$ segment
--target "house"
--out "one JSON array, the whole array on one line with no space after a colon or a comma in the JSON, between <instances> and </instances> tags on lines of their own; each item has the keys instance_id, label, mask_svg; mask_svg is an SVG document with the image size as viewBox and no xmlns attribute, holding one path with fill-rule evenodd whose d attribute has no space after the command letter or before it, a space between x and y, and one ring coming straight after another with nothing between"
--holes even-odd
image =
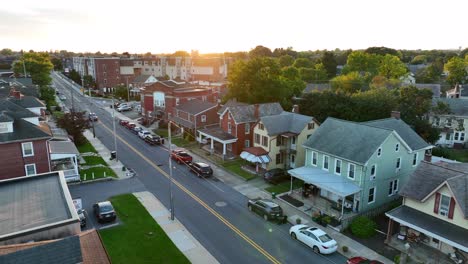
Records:
<instances>
[{"instance_id":1,"label":"house","mask_svg":"<svg viewBox=\"0 0 468 264\"><path fill-rule=\"evenodd\" d=\"M416 82L416 80L414 76L410 71L409 73L399 78L400 81L402 85L406 86L410 85L414 85Z\"/></svg>"},{"instance_id":2,"label":"house","mask_svg":"<svg viewBox=\"0 0 468 264\"><path fill-rule=\"evenodd\" d=\"M432 91L433 97L434 98L440 98L441 92L441 85L439 84L427 84L418 83L414 84L416 88L421 89L419 90L427 89Z\"/></svg>"},{"instance_id":3,"label":"house","mask_svg":"<svg viewBox=\"0 0 468 264\"><path fill-rule=\"evenodd\" d=\"M26 96L22 95L20 91L13 90L10 92L10 96L6 99L15 104L32 112L38 116L42 116L43 117L45 116L46 106L43 102L36 97L32 96Z\"/></svg>"},{"instance_id":4,"label":"house","mask_svg":"<svg viewBox=\"0 0 468 264\"><path fill-rule=\"evenodd\" d=\"M341 204L343 213L343 206L348 206L355 212L363 212L377 208L397 198L399 188L405 184L409 175L415 170L420 161L424 159L426 151L432 148L404 122L400 119L398 113L391 113L394 117L385 119L359 123L332 118L328 118L316 130L303 145L305 149L305 165L288 171L294 177L302 180L316 189L316 194L334 203L341 201L347 201Z\"/></svg>"},{"instance_id":5,"label":"house","mask_svg":"<svg viewBox=\"0 0 468 264\"><path fill-rule=\"evenodd\" d=\"M441 98L432 100L434 107L439 102L447 104L451 112L442 114L430 113L429 118L430 121L433 126L441 129L440 137L436 143L438 145L449 147L460 148L467 147L468 137L468 101L463 99L447 98Z\"/></svg>"},{"instance_id":6,"label":"house","mask_svg":"<svg viewBox=\"0 0 468 264\"><path fill-rule=\"evenodd\" d=\"M3 196L0 200L0 212L2 212L2 223L0 226L0 245L8 245L28 242L31 241L38 241L62 238L78 234L81 230L79 217L74 206L69 190L62 172L51 172L47 173L2 180L0 180L0 192Z\"/></svg>"},{"instance_id":7,"label":"house","mask_svg":"<svg viewBox=\"0 0 468 264\"><path fill-rule=\"evenodd\" d=\"M203 141L206 138L211 140L210 149L214 152L216 145L221 145L223 158L229 151L229 154L235 156L240 155L244 148L248 148L253 146L253 127L260 119L262 117L281 114L284 111L279 103L269 103L250 105L234 102L236 101L231 101L228 106L224 106L218 112L221 126L212 128L202 129L198 131L198 138Z\"/></svg>"},{"instance_id":8,"label":"house","mask_svg":"<svg viewBox=\"0 0 468 264\"><path fill-rule=\"evenodd\" d=\"M463 85L459 84L461 85L457 85L452 89L448 90L446 93L446 97L449 98L455 98L464 99L468 99L468 85Z\"/></svg>"},{"instance_id":9,"label":"house","mask_svg":"<svg viewBox=\"0 0 468 264\"><path fill-rule=\"evenodd\" d=\"M214 103L197 99L194 99L180 104L175 106L175 113L170 118L170 120L177 124L182 128L188 130L192 135L196 135L196 131L199 129L205 128L208 126L217 125L219 121L218 114L217 116L218 105Z\"/></svg>"},{"instance_id":10,"label":"house","mask_svg":"<svg viewBox=\"0 0 468 264\"><path fill-rule=\"evenodd\" d=\"M135 93L139 93L140 91L140 89L144 89L147 86L157 82L158 81L155 76L151 75L140 75L138 76L137 76L132 80L130 85L132 89L131 88L131 92Z\"/></svg>"},{"instance_id":11,"label":"house","mask_svg":"<svg viewBox=\"0 0 468 264\"><path fill-rule=\"evenodd\" d=\"M48 142L52 137L49 129L47 125L39 121L38 115L14 103L8 99L0 99L0 160L2 160L2 168L0 171L0 179L4 179L17 177L25 175L32 175L40 173L49 172L50 168L48 146Z\"/></svg>"},{"instance_id":12,"label":"house","mask_svg":"<svg viewBox=\"0 0 468 264\"><path fill-rule=\"evenodd\" d=\"M445 254L453 252L456 249L468 255L468 163L440 163L436 164L422 161L418 166L416 170L411 174L407 184L401 190L400 195L403 196L403 204L399 207L387 212L386 216L390 218L386 243L391 243L393 230L396 222L400 225L399 239L406 239L410 240L416 238L421 242L440 251Z\"/></svg>"},{"instance_id":13,"label":"house","mask_svg":"<svg viewBox=\"0 0 468 264\"><path fill-rule=\"evenodd\" d=\"M267 170L278 168L289 169L304 165L305 151L302 146L305 142L319 126L317 121L312 117L284 111L281 114L261 117L259 122L254 127L253 132L254 136L253 143L253 148L263 148L268 154L270 162L262 164L262 167ZM249 148L243 151L254 155Z\"/></svg>"}]
</instances>

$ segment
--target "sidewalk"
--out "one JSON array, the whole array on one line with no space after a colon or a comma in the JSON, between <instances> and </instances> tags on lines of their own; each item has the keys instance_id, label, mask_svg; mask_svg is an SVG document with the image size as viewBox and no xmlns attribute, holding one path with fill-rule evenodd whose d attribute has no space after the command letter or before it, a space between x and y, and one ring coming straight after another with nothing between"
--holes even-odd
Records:
<instances>
[{"instance_id":1,"label":"sidewalk","mask_svg":"<svg viewBox=\"0 0 468 264\"><path fill-rule=\"evenodd\" d=\"M170 219L170 213L151 192L138 192L133 194L139 200L149 213L165 232L181 252L189 259L191 263L198 264L215 264L219 263L191 234L176 218L173 222Z\"/></svg>"}]
</instances>

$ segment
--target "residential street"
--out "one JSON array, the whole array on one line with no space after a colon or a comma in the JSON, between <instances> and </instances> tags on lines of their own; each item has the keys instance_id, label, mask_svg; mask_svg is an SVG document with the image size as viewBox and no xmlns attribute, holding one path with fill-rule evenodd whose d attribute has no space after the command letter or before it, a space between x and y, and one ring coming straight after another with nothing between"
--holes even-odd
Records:
<instances>
[{"instance_id":1,"label":"residential street","mask_svg":"<svg viewBox=\"0 0 468 264\"><path fill-rule=\"evenodd\" d=\"M345 263L346 258L336 253L329 256L317 255L309 248L291 239L288 233L290 224L278 225L267 222L247 210L247 198L229 186L215 178L201 179L189 172L185 165L180 165L174 162L173 176L174 180L173 188L175 216L210 253L221 263L304 263L305 261L313 263ZM85 210L92 214L92 203L122 193L128 193L147 190L154 194L166 207L170 209L170 187L167 149L159 146L150 146L128 130L122 127L116 122L115 127L117 135L117 157L126 166L130 167L136 171L138 176L127 180L111 181L70 186L72 197L82 197ZM95 129L96 135L108 149L114 150L114 143L112 118L108 111L101 109L96 103L90 103L88 98L82 96L78 91L73 96L75 109L96 112L100 121L95 123ZM67 99L64 103L71 108L72 100L69 83L61 79L54 73L52 77L58 90L66 95Z\"/></svg>"}]
</instances>

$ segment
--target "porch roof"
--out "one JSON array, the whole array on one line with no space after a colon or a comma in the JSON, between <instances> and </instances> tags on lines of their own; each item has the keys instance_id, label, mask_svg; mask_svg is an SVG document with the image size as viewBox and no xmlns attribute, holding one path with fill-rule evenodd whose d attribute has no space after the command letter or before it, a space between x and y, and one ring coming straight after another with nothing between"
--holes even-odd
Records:
<instances>
[{"instance_id":1,"label":"porch roof","mask_svg":"<svg viewBox=\"0 0 468 264\"><path fill-rule=\"evenodd\" d=\"M240 155L241 158L246 160L250 162L261 163L267 163L271 162L271 160L269 156L267 151L260 147L251 147L249 148L245 148L241 154Z\"/></svg>"},{"instance_id":2,"label":"porch roof","mask_svg":"<svg viewBox=\"0 0 468 264\"><path fill-rule=\"evenodd\" d=\"M324 189L340 196L344 197L360 192L360 187L355 184L351 181L345 178L338 175L333 174L321 169L312 167L299 167L299 168L288 170L289 174L294 177L302 180L307 183L315 185L320 188Z\"/></svg>"},{"instance_id":3,"label":"porch roof","mask_svg":"<svg viewBox=\"0 0 468 264\"><path fill-rule=\"evenodd\" d=\"M468 253L468 240L466 239L468 236L468 230L417 210L403 205L386 213L386 216L402 225L407 226L411 228L435 238L447 244L460 249Z\"/></svg>"},{"instance_id":4,"label":"porch roof","mask_svg":"<svg viewBox=\"0 0 468 264\"><path fill-rule=\"evenodd\" d=\"M79 155L79 152L73 142L69 141L50 141L49 143L50 149L50 153L53 154L72 154Z\"/></svg>"},{"instance_id":5,"label":"porch roof","mask_svg":"<svg viewBox=\"0 0 468 264\"><path fill-rule=\"evenodd\" d=\"M224 131L219 127L214 127L216 128L210 128L197 130L200 134L213 139L216 141L224 143L233 143L237 141L237 138L230 134Z\"/></svg>"}]
</instances>

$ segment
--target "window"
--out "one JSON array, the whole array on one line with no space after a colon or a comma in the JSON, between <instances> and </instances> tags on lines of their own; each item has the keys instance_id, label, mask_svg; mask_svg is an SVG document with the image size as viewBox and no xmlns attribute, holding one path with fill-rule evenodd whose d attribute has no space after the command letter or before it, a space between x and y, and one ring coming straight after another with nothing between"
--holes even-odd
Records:
<instances>
[{"instance_id":1,"label":"window","mask_svg":"<svg viewBox=\"0 0 468 264\"><path fill-rule=\"evenodd\" d=\"M250 147L250 140L245 140L245 145L244 143L245 148L246 148Z\"/></svg>"},{"instance_id":2,"label":"window","mask_svg":"<svg viewBox=\"0 0 468 264\"><path fill-rule=\"evenodd\" d=\"M452 120L451 119L447 119L446 121L446 125L448 126L452 126Z\"/></svg>"},{"instance_id":3,"label":"window","mask_svg":"<svg viewBox=\"0 0 468 264\"><path fill-rule=\"evenodd\" d=\"M335 174L336 174L340 175L341 173L341 160L336 159L335 162Z\"/></svg>"},{"instance_id":4,"label":"window","mask_svg":"<svg viewBox=\"0 0 468 264\"><path fill-rule=\"evenodd\" d=\"M176 105L179 105L180 103L180 99L178 98L176 98Z\"/></svg>"},{"instance_id":5,"label":"window","mask_svg":"<svg viewBox=\"0 0 468 264\"><path fill-rule=\"evenodd\" d=\"M329 157L328 156L324 156L323 159L323 169L324 169L328 170L329 168L329 163L328 165L329 161Z\"/></svg>"},{"instance_id":6,"label":"window","mask_svg":"<svg viewBox=\"0 0 468 264\"><path fill-rule=\"evenodd\" d=\"M229 121L231 118L229 111L227 114L228 118Z\"/></svg>"},{"instance_id":7,"label":"window","mask_svg":"<svg viewBox=\"0 0 468 264\"><path fill-rule=\"evenodd\" d=\"M317 152L312 152L312 164L313 166L317 166Z\"/></svg>"},{"instance_id":8,"label":"window","mask_svg":"<svg viewBox=\"0 0 468 264\"><path fill-rule=\"evenodd\" d=\"M22 143L22 147L23 157L34 156L34 151L32 142L25 142L27 143Z\"/></svg>"},{"instance_id":9,"label":"window","mask_svg":"<svg viewBox=\"0 0 468 264\"><path fill-rule=\"evenodd\" d=\"M308 129L311 130L309 129L314 129L315 125L313 122L312 123L308 123Z\"/></svg>"},{"instance_id":10,"label":"window","mask_svg":"<svg viewBox=\"0 0 468 264\"><path fill-rule=\"evenodd\" d=\"M37 174L36 173L36 168L35 164L26 164L25 166L25 170L26 176L33 175Z\"/></svg>"},{"instance_id":11,"label":"window","mask_svg":"<svg viewBox=\"0 0 468 264\"><path fill-rule=\"evenodd\" d=\"M375 200L375 187L373 187L369 189L368 199L368 203L373 203Z\"/></svg>"},{"instance_id":12,"label":"window","mask_svg":"<svg viewBox=\"0 0 468 264\"><path fill-rule=\"evenodd\" d=\"M246 123L245 126L245 134L249 134L250 132L250 123Z\"/></svg>"},{"instance_id":13,"label":"window","mask_svg":"<svg viewBox=\"0 0 468 264\"><path fill-rule=\"evenodd\" d=\"M348 178L353 179L355 178L355 165L350 163L348 165Z\"/></svg>"},{"instance_id":14,"label":"window","mask_svg":"<svg viewBox=\"0 0 468 264\"><path fill-rule=\"evenodd\" d=\"M380 157L382 153L382 148L379 148L377 151L377 156Z\"/></svg>"},{"instance_id":15,"label":"window","mask_svg":"<svg viewBox=\"0 0 468 264\"><path fill-rule=\"evenodd\" d=\"M398 179L395 180L391 181L390 180L389 187L389 192L388 194L389 196L397 194L398 190Z\"/></svg>"},{"instance_id":16,"label":"window","mask_svg":"<svg viewBox=\"0 0 468 264\"><path fill-rule=\"evenodd\" d=\"M261 123L259 123L259 128L260 130L264 130L264 125Z\"/></svg>"},{"instance_id":17,"label":"window","mask_svg":"<svg viewBox=\"0 0 468 264\"><path fill-rule=\"evenodd\" d=\"M281 146L286 142L282 142L285 141L283 137L281 136L277 136L276 139L276 146Z\"/></svg>"},{"instance_id":18,"label":"window","mask_svg":"<svg viewBox=\"0 0 468 264\"><path fill-rule=\"evenodd\" d=\"M260 135L256 133L254 135L254 143L259 144L260 144Z\"/></svg>"},{"instance_id":19,"label":"window","mask_svg":"<svg viewBox=\"0 0 468 264\"><path fill-rule=\"evenodd\" d=\"M440 203L440 207L439 214L443 216L448 216L449 211L450 203L451 198L448 196L442 194L441 196Z\"/></svg>"},{"instance_id":20,"label":"window","mask_svg":"<svg viewBox=\"0 0 468 264\"><path fill-rule=\"evenodd\" d=\"M296 144L296 138L294 135L291 139L291 144L294 145Z\"/></svg>"},{"instance_id":21,"label":"window","mask_svg":"<svg viewBox=\"0 0 468 264\"><path fill-rule=\"evenodd\" d=\"M446 133L445 139L448 140L452 139L451 138L451 133Z\"/></svg>"},{"instance_id":22,"label":"window","mask_svg":"<svg viewBox=\"0 0 468 264\"><path fill-rule=\"evenodd\" d=\"M460 141L464 141L465 133L464 132L460 132Z\"/></svg>"},{"instance_id":23,"label":"window","mask_svg":"<svg viewBox=\"0 0 468 264\"><path fill-rule=\"evenodd\" d=\"M201 118L201 122L206 122L206 115L202 115Z\"/></svg>"},{"instance_id":24,"label":"window","mask_svg":"<svg viewBox=\"0 0 468 264\"><path fill-rule=\"evenodd\" d=\"M277 153L279 154L276 154L276 164L282 164L283 162L282 161L282 157L281 153Z\"/></svg>"},{"instance_id":25,"label":"window","mask_svg":"<svg viewBox=\"0 0 468 264\"><path fill-rule=\"evenodd\" d=\"M372 165L370 175L371 180L374 180L376 177L376 165L374 165L376 164Z\"/></svg>"},{"instance_id":26,"label":"window","mask_svg":"<svg viewBox=\"0 0 468 264\"><path fill-rule=\"evenodd\" d=\"M228 123L228 133L231 133L231 123Z\"/></svg>"},{"instance_id":27,"label":"window","mask_svg":"<svg viewBox=\"0 0 468 264\"><path fill-rule=\"evenodd\" d=\"M294 164L295 162L295 156L293 153L291 156L291 163Z\"/></svg>"},{"instance_id":28,"label":"window","mask_svg":"<svg viewBox=\"0 0 468 264\"><path fill-rule=\"evenodd\" d=\"M457 132L455 132L454 136L454 140L458 141L459 139L459 133Z\"/></svg>"},{"instance_id":29,"label":"window","mask_svg":"<svg viewBox=\"0 0 468 264\"><path fill-rule=\"evenodd\" d=\"M395 151L398 152L399 150L399 143L397 143L395 147Z\"/></svg>"},{"instance_id":30,"label":"window","mask_svg":"<svg viewBox=\"0 0 468 264\"><path fill-rule=\"evenodd\" d=\"M400 169L401 167L401 158L397 158L396 163L396 169Z\"/></svg>"},{"instance_id":31,"label":"window","mask_svg":"<svg viewBox=\"0 0 468 264\"><path fill-rule=\"evenodd\" d=\"M262 136L262 146L267 147L268 147L268 137L264 136Z\"/></svg>"},{"instance_id":32,"label":"window","mask_svg":"<svg viewBox=\"0 0 468 264\"><path fill-rule=\"evenodd\" d=\"M416 166L417 163L418 153L414 153L416 154L413 154L413 160L412 165L415 166Z\"/></svg>"}]
</instances>

